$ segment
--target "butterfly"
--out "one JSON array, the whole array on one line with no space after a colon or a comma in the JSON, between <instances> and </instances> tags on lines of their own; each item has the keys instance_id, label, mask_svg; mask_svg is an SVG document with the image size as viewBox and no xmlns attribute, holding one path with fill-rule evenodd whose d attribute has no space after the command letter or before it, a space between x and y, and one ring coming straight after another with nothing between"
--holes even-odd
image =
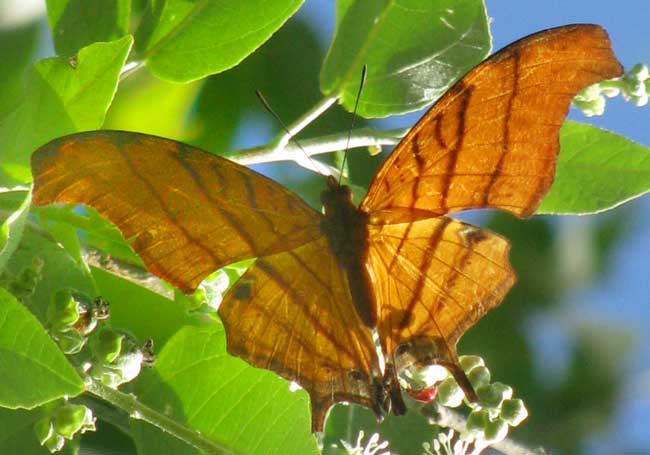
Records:
<instances>
[{"instance_id":1,"label":"butterfly","mask_svg":"<svg viewBox=\"0 0 650 455\"><path fill-rule=\"evenodd\" d=\"M595 25L569 25L536 33L511 44L467 73L420 119L383 163L358 207L353 204L351 190L330 176L321 197L324 213L315 210L289 190L250 169L176 141L142 134L116 131L85 132L56 139L37 150L32 157L34 204L79 203L93 207L117 226L150 272L191 294L208 274L230 263L254 257L256 261L228 291L218 311L226 331L228 351L255 366L267 369L301 385L310 394L313 431L322 431L327 412L335 402L352 402L368 407L378 415L406 412L397 376L407 368L438 364L448 368L471 401L477 397L457 358L456 345L460 337L489 310L500 304L516 279L508 260L509 242L495 234L446 216L466 209L497 208L523 218L532 215L552 183L559 146L559 129L574 95L585 86L623 73L603 29ZM382 359L377 351L373 334L378 338Z\"/></svg>"}]
</instances>

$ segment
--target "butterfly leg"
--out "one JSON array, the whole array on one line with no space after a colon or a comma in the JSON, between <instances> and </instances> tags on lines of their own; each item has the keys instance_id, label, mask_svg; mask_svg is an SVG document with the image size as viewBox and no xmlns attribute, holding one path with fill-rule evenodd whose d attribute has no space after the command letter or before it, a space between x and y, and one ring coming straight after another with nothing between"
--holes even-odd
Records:
<instances>
[{"instance_id":1,"label":"butterfly leg","mask_svg":"<svg viewBox=\"0 0 650 455\"><path fill-rule=\"evenodd\" d=\"M463 391L467 400L474 403L478 401L478 398L474 389L467 376L462 368L459 363L457 359L453 359L455 360L450 362L448 361L439 363L443 366L450 372L460 387Z\"/></svg>"},{"instance_id":2,"label":"butterfly leg","mask_svg":"<svg viewBox=\"0 0 650 455\"><path fill-rule=\"evenodd\" d=\"M392 363L387 363L384 375L384 393L386 395L384 406L386 412L393 412L394 415L404 415L406 412L406 407L401 392L401 388L397 376L397 371Z\"/></svg>"}]
</instances>

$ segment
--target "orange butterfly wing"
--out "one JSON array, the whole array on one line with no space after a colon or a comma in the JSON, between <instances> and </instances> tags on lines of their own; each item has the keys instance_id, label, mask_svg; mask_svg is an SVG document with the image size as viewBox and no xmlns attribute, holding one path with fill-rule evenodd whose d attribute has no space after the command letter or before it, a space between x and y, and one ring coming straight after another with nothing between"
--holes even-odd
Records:
<instances>
[{"instance_id":1,"label":"orange butterfly wing","mask_svg":"<svg viewBox=\"0 0 650 455\"><path fill-rule=\"evenodd\" d=\"M553 181L559 145L559 129L574 95L582 88L598 81L620 75L622 70L611 49L606 32L596 25L571 25L537 33L511 44L472 70L436 103L411 130L381 167L360 207L369 217L370 250L367 270L377 284L378 329L387 362L394 362L398 372L412 364L442 363L448 367L470 398L474 393L456 359L456 344L461 335L490 309L500 304L515 280L508 258L508 242L494 234L437 216L465 209L490 207L505 210L522 217L532 215Z\"/></svg>"},{"instance_id":2,"label":"orange butterfly wing","mask_svg":"<svg viewBox=\"0 0 650 455\"><path fill-rule=\"evenodd\" d=\"M40 148L32 157L32 170L34 177L34 204L44 205L56 202L84 204L96 209L118 227L151 272L186 292L192 292L205 277L224 265L244 259L271 254L290 249L320 237L320 215L292 193L277 183L233 162L171 140L136 133L112 131L96 131L58 138Z\"/></svg>"},{"instance_id":3,"label":"orange butterfly wing","mask_svg":"<svg viewBox=\"0 0 650 455\"><path fill-rule=\"evenodd\" d=\"M273 370L287 379L295 381L309 391L312 410L312 431L321 431L327 411L334 403L342 401L355 402L368 407L376 406L373 385L374 377L381 376L374 343L369 330L364 326L352 303L345 273L329 249L327 238L323 238L289 251L258 259L227 294L218 312L226 328L228 351L261 368Z\"/></svg>"},{"instance_id":4,"label":"orange butterfly wing","mask_svg":"<svg viewBox=\"0 0 650 455\"><path fill-rule=\"evenodd\" d=\"M465 209L490 207L501 209L522 217L532 215L552 183L559 146L559 131L572 99L579 90L596 82L621 75L622 69L612 52L606 32L597 25L570 25L536 33L507 46L470 71L439 100L408 133L381 167L360 207L365 212L389 211L392 219L413 217L408 212L423 210L430 214L441 215Z\"/></svg>"},{"instance_id":5,"label":"orange butterfly wing","mask_svg":"<svg viewBox=\"0 0 650 455\"><path fill-rule=\"evenodd\" d=\"M508 260L509 246L508 241L485 230L445 217L438 217L406 223L369 226L369 249L368 268L375 277L378 312L378 332L383 351L391 363L395 364L398 372L413 365L422 366L437 363L448 368L469 397L474 398L474 393L457 361L456 344L463 333L495 306L499 305L516 280Z\"/></svg>"}]
</instances>

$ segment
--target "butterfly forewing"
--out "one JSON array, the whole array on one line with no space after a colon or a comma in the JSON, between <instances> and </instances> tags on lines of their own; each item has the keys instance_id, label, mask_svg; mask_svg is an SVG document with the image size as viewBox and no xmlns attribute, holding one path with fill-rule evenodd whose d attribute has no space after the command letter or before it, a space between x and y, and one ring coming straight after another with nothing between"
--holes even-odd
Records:
<instances>
[{"instance_id":1,"label":"butterfly forewing","mask_svg":"<svg viewBox=\"0 0 650 455\"><path fill-rule=\"evenodd\" d=\"M372 389L373 377L380 375L377 356L370 332L363 324L352 303L346 277L329 248L326 237L289 251L258 259L227 294L218 313L226 328L228 351L259 367L273 370L288 379L296 382L308 390L311 398L313 431L322 431L324 418L331 405L340 401L354 402L370 407L374 398Z\"/></svg>"},{"instance_id":2,"label":"butterfly forewing","mask_svg":"<svg viewBox=\"0 0 650 455\"><path fill-rule=\"evenodd\" d=\"M572 99L579 90L593 83L621 75L622 69L612 52L606 32L597 25L572 25L540 32L509 45L472 70L447 92L411 130L381 167L360 207L364 212L391 211L394 219L403 211L405 220L413 217L407 211L420 209L439 215L472 208L493 207L522 216L531 216L553 181L556 160L559 149L559 131Z\"/></svg>"},{"instance_id":3,"label":"butterfly forewing","mask_svg":"<svg viewBox=\"0 0 650 455\"><path fill-rule=\"evenodd\" d=\"M56 202L85 204L96 209L118 227L150 271L187 292L193 291L204 277L226 264L293 248L321 236L319 225L321 215L279 184L235 163L172 140L129 132L103 131L79 134L54 140L38 150L32 157L34 180L34 204L41 205Z\"/></svg>"}]
</instances>

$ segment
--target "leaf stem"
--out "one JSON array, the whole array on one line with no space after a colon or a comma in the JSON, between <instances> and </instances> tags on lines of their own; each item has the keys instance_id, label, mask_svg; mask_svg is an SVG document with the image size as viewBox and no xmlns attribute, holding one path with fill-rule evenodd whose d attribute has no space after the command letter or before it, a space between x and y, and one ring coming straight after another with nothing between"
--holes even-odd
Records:
<instances>
[{"instance_id":1,"label":"leaf stem","mask_svg":"<svg viewBox=\"0 0 650 455\"><path fill-rule=\"evenodd\" d=\"M120 83L146 65L144 60L139 60L137 61L130 61L125 64L120 71L119 79Z\"/></svg>"},{"instance_id":2,"label":"leaf stem","mask_svg":"<svg viewBox=\"0 0 650 455\"><path fill-rule=\"evenodd\" d=\"M207 454L219 455L236 453L217 441L210 440L197 431L189 428L138 401L136 397L108 387L88 377L86 378L86 391L93 395L98 397L127 412L132 418L142 420L179 439L201 451Z\"/></svg>"}]
</instances>

